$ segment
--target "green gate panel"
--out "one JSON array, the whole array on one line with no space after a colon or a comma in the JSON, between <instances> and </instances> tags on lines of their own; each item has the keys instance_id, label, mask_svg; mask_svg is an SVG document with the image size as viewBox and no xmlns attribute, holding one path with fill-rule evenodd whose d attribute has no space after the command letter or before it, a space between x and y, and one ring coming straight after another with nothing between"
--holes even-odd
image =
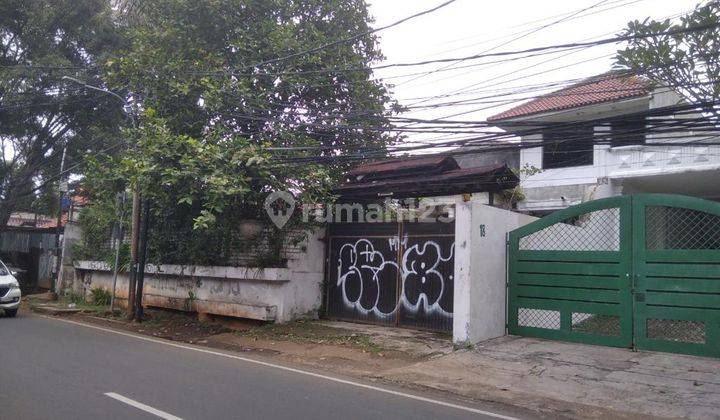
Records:
<instances>
[{"instance_id":1,"label":"green gate panel","mask_svg":"<svg viewBox=\"0 0 720 420\"><path fill-rule=\"evenodd\" d=\"M632 216L630 197L615 197L582 204L560 211L509 233L509 302L508 329L511 334L620 347L632 347L632 303L631 286L632 240L629 220Z\"/></svg>"},{"instance_id":2,"label":"green gate panel","mask_svg":"<svg viewBox=\"0 0 720 420\"><path fill-rule=\"evenodd\" d=\"M645 194L597 200L562 210L514 231L509 234L508 330L511 334L604 345L720 357L720 203L676 195Z\"/></svg>"},{"instance_id":3,"label":"green gate panel","mask_svg":"<svg viewBox=\"0 0 720 420\"><path fill-rule=\"evenodd\" d=\"M633 198L633 265L635 285L634 309L635 313L635 344L638 349L654 350L707 356L720 357L720 203L695 198L670 195L641 195Z\"/></svg>"}]
</instances>

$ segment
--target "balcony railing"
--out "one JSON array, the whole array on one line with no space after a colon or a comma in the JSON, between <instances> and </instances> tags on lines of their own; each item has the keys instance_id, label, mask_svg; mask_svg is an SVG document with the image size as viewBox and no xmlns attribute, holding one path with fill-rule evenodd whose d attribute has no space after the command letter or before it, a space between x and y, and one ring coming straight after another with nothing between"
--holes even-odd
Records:
<instances>
[{"instance_id":1,"label":"balcony railing","mask_svg":"<svg viewBox=\"0 0 720 420\"><path fill-rule=\"evenodd\" d=\"M605 156L605 164L599 171L611 178L624 178L640 176L656 175L720 169L720 145L694 146L656 146L649 145L610 148Z\"/></svg>"}]
</instances>

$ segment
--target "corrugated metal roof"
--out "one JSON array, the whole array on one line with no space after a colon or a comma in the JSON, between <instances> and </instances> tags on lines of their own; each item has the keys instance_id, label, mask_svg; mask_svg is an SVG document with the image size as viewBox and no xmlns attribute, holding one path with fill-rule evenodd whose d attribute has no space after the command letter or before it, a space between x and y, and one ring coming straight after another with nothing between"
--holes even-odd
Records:
<instances>
[{"instance_id":1,"label":"corrugated metal roof","mask_svg":"<svg viewBox=\"0 0 720 420\"><path fill-rule=\"evenodd\" d=\"M431 155L433 156L406 157L395 159L360 165L347 172L347 176L351 177L366 176L372 174L377 174L404 171L420 171L445 167L459 168L452 156L444 155Z\"/></svg>"},{"instance_id":2,"label":"corrugated metal roof","mask_svg":"<svg viewBox=\"0 0 720 420\"><path fill-rule=\"evenodd\" d=\"M625 73L612 72L593 77L576 84L542 96L496 115L489 117L487 121L500 121L515 118L581 107L596 104L644 96L650 93L652 89L652 84L649 80L633 75L629 75Z\"/></svg>"},{"instance_id":3,"label":"corrugated metal roof","mask_svg":"<svg viewBox=\"0 0 720 420\"><path fill-rule=\"evenodd\" d=\"M516 175L504 163L486 166L461 169L454 169L438 173L413 174L382 179L346 183L336 188L334 192L346 199L370 199L385 196L390 196L398 198L415 197L424 197L490 191L497 191L515 187L519 181Z\"/></svg>"}]
</instances>

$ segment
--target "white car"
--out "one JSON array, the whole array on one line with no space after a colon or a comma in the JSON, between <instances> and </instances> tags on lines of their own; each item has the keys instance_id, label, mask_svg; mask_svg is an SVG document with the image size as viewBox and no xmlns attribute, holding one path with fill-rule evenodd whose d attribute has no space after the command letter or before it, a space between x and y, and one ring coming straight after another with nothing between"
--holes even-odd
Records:
<instances>
[{"instance_id":1,"label":"white car","mask_svg":"<svg viewBox=\"0 0 720 420\"><path fill-rule=\"evenodd\" d=\"M21 298L21 291L18 282L11 271L1 260L0 263L0 310L3 310L7 317L15 317L19 309Z\"/></svg>"}]
</instances>

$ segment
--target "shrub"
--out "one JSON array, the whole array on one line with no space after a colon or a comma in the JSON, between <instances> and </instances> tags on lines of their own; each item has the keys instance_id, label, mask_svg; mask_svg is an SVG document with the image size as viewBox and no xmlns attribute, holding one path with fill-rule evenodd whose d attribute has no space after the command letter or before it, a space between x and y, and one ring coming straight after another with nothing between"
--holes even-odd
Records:
<instances>
[{"instance_id":1,"label":"shrub","mask_svg":"<svg viewBox=\"0 0 720 420\"><path fill-rule=\"evenodd\" d=\"M105 306L110 305L111 299L111 293L105 289L98 287L91 289L92 302L96 305Z\"/></svg>"}]
</instances>

